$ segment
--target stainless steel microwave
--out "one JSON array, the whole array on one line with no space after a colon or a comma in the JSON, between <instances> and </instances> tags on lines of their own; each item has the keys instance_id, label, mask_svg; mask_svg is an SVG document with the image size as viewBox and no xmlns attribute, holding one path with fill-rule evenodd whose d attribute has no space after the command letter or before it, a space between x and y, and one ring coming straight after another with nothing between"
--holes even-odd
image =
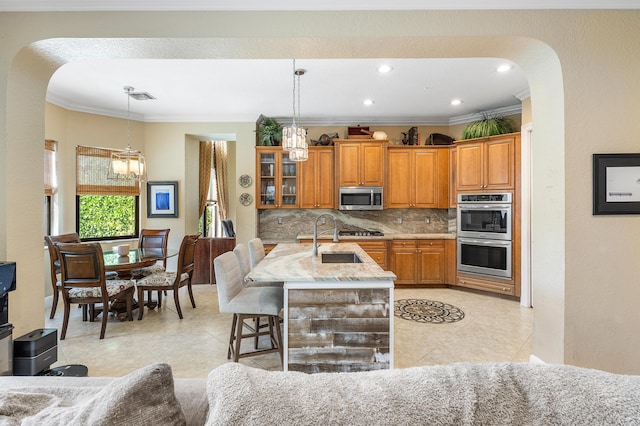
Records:
<instances>
[{"instance_id":1,"label":"stainless steel microwave","mask_svg":"<svg viewBox=\"0 0 640 426\"><path fill-rule=\"evenodd\" d=\"M383 187L339 187L339 210L383 210Z\"/></svg>"}]
</instances>

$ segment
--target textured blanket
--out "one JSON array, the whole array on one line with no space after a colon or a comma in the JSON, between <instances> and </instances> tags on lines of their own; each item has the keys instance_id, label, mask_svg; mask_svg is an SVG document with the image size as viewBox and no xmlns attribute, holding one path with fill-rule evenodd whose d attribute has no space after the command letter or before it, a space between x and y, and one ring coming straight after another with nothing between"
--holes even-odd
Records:
<instances>
[{"instance_id":1,"label":"textured blanket","mask_svg":"<svg viewBox=\"0 0 640 426\"><path fill-rule=\"evenodd\" d=\"M209 425L385 425L398 424L467 425L640 425L640 376L617 375L600 371L568 366L518 363L459 364L357 373L324 373L312 375L296 372L273 372L255 369L235 363L229 363L215 369L208 375L207 388L209 403Z\"/></svg>"}]
</instances>

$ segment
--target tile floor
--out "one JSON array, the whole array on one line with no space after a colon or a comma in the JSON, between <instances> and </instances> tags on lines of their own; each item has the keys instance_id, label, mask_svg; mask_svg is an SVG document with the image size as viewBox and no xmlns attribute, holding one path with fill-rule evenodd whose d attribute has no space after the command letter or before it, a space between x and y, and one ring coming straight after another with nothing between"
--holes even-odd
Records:
<instances>
[{"instance_id":1,"label":"tile floor","mask_svg":"<svg viewBox=\"0 0 640 426\"><path fill-rule=\"evenodd\" d=\"M81 322L81 310L73 307L66 338L58 344L58 361L53 366L82 363L88 367L90 376L123 376L149 363L162 362L170 364L176 377L205 377L211 369L227 362L227 345L232 315L218 313L216 286L196 284L194 291L197 309L191 307L186 289L181 289L180 296L184 319L179 321L171 294L160 309L145 310L144 319L138 322L136 310L132 322L120 322L110 316L104 340L99 340L100 320L92 322ZM519 306L517 301L455 289L415 289L397 288L394 299L429 299L451 304L463 310L466 318L458 322L447 324L425 324L394 317L395 345L395 368L463 362L529 361L531 343L533 310ZM278 354L269 354L239 360L243 364L271 370L281 370ZM49 321L49 308L45 314L45 328L61 328L63 307L60 301L55 318Z\"/></svg>"}]
</instances>

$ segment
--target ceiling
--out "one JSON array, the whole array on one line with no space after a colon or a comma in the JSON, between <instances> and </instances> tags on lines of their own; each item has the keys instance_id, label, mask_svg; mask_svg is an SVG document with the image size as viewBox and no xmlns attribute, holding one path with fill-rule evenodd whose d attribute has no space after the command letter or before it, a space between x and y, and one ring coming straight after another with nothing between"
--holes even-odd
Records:
<instances>
[{"instance_id":1,"label":"ceiling","mask_svg":"<svg viewBox=\"0 0 640 426\"><path fill-rule=\"evenodd\" d=\"M283 120L293 114L293 59L265 60L106 60L84 59L82 46L61 48L57 43L48 53L66 63L52 76L47 93L47 101L67 109L126 118L127 99L123 86L132 86L137 91L150 93L156 100L130 100L131 119L144 121L255 121L261 114ZM499 58L469 59L377 59L306 59L297 61L296 67L307 71L300 79L300 110L302 125L446 125L472 121L482 112L517 113L520 109L520 100L529 95L525 74L515 63L509 72L499 74L495 69L506 61ZM133 0L122 1L90 0L0 0L0 11L137 10L300 10L515 9L545 9L576 8L587 9L640 8L638 0L495 0L484 2L473 0L331 0L319 2L245 0L207 1L203 0L163 1ZM394 69L381 75L376 68L386 63ZM362 105L365 98L375 101L371 106ZM45 44L40 46L45 56L49 47ZM451 105L453 98L463 102L456 106Z\"/></svg>"},{"instance_id":2,"label":"ceiling","mask_svg":"<svg viewBox=\"0 0 640 426\"><path fill-rule=\"evenodd\" d=\"M499 59L307 59L296 61L296 68L306 69L306 73L300 77L300 113L302 125L354 125L358 124L399 125L447 125L472 114L487 111L520 112L520 96L526 95L528 87L524 73L516 66L505 74L495 71L499 65L510 62ZM61 67L51 79L47 94L47 101L68 109L112 116L126 116L127 98L123 86L133 86L136 92L147 92L157 99L141 101L130 99L131 118L147 122L204 121L256 121L261 114L277 118L291 117L293 113L293 59L276 60L92 60L71 62ZM380 64L389 64L393 69L383 75L376 70ZM463 102L456 106L450 104L454 98ZM365 98L375 102L368 106L363 105Z\"/></svg>"}]
</instances>

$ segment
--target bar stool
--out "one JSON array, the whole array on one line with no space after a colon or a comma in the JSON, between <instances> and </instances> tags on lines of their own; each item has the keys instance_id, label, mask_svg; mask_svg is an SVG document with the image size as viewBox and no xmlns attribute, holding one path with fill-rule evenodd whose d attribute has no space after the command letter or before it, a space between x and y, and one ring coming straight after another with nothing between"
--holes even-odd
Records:
<instances>
[{"instance_id":1,"label":"bar stool","mask_svg":"<svg viewBox=\"0 0 640 426\"><path fill-rule=\"evenodd\" d=\"M248 250L249 252L250 266L252 270L265 256L265 251L263 243L260 238L254 238L248 241Z\"/></svg>"},{"instance_id":2,"label":"bar stool","mask_svg":"<svg viewBox=\"0 0 640 426\"><path fill-rule=\"evenodd\" d=\"M225 252L214 259L214 265L220 313L233 313L233 317L227 358L236 362L241 358L270 353L279 352L282 363L283 357L283 343L278 314L283 307L283 289L276 287L244 287L243 278L238 260L233 252ZM256 350L249 352L241 353L241 342L243 338L255 338L262 335L268 335L270 339L270 348ZM261 331L246 324L245 320L263 316L268 318L268 331ZM249 333L243 334L244 328L249 329Z\"/></svg>"}]
</instances>

